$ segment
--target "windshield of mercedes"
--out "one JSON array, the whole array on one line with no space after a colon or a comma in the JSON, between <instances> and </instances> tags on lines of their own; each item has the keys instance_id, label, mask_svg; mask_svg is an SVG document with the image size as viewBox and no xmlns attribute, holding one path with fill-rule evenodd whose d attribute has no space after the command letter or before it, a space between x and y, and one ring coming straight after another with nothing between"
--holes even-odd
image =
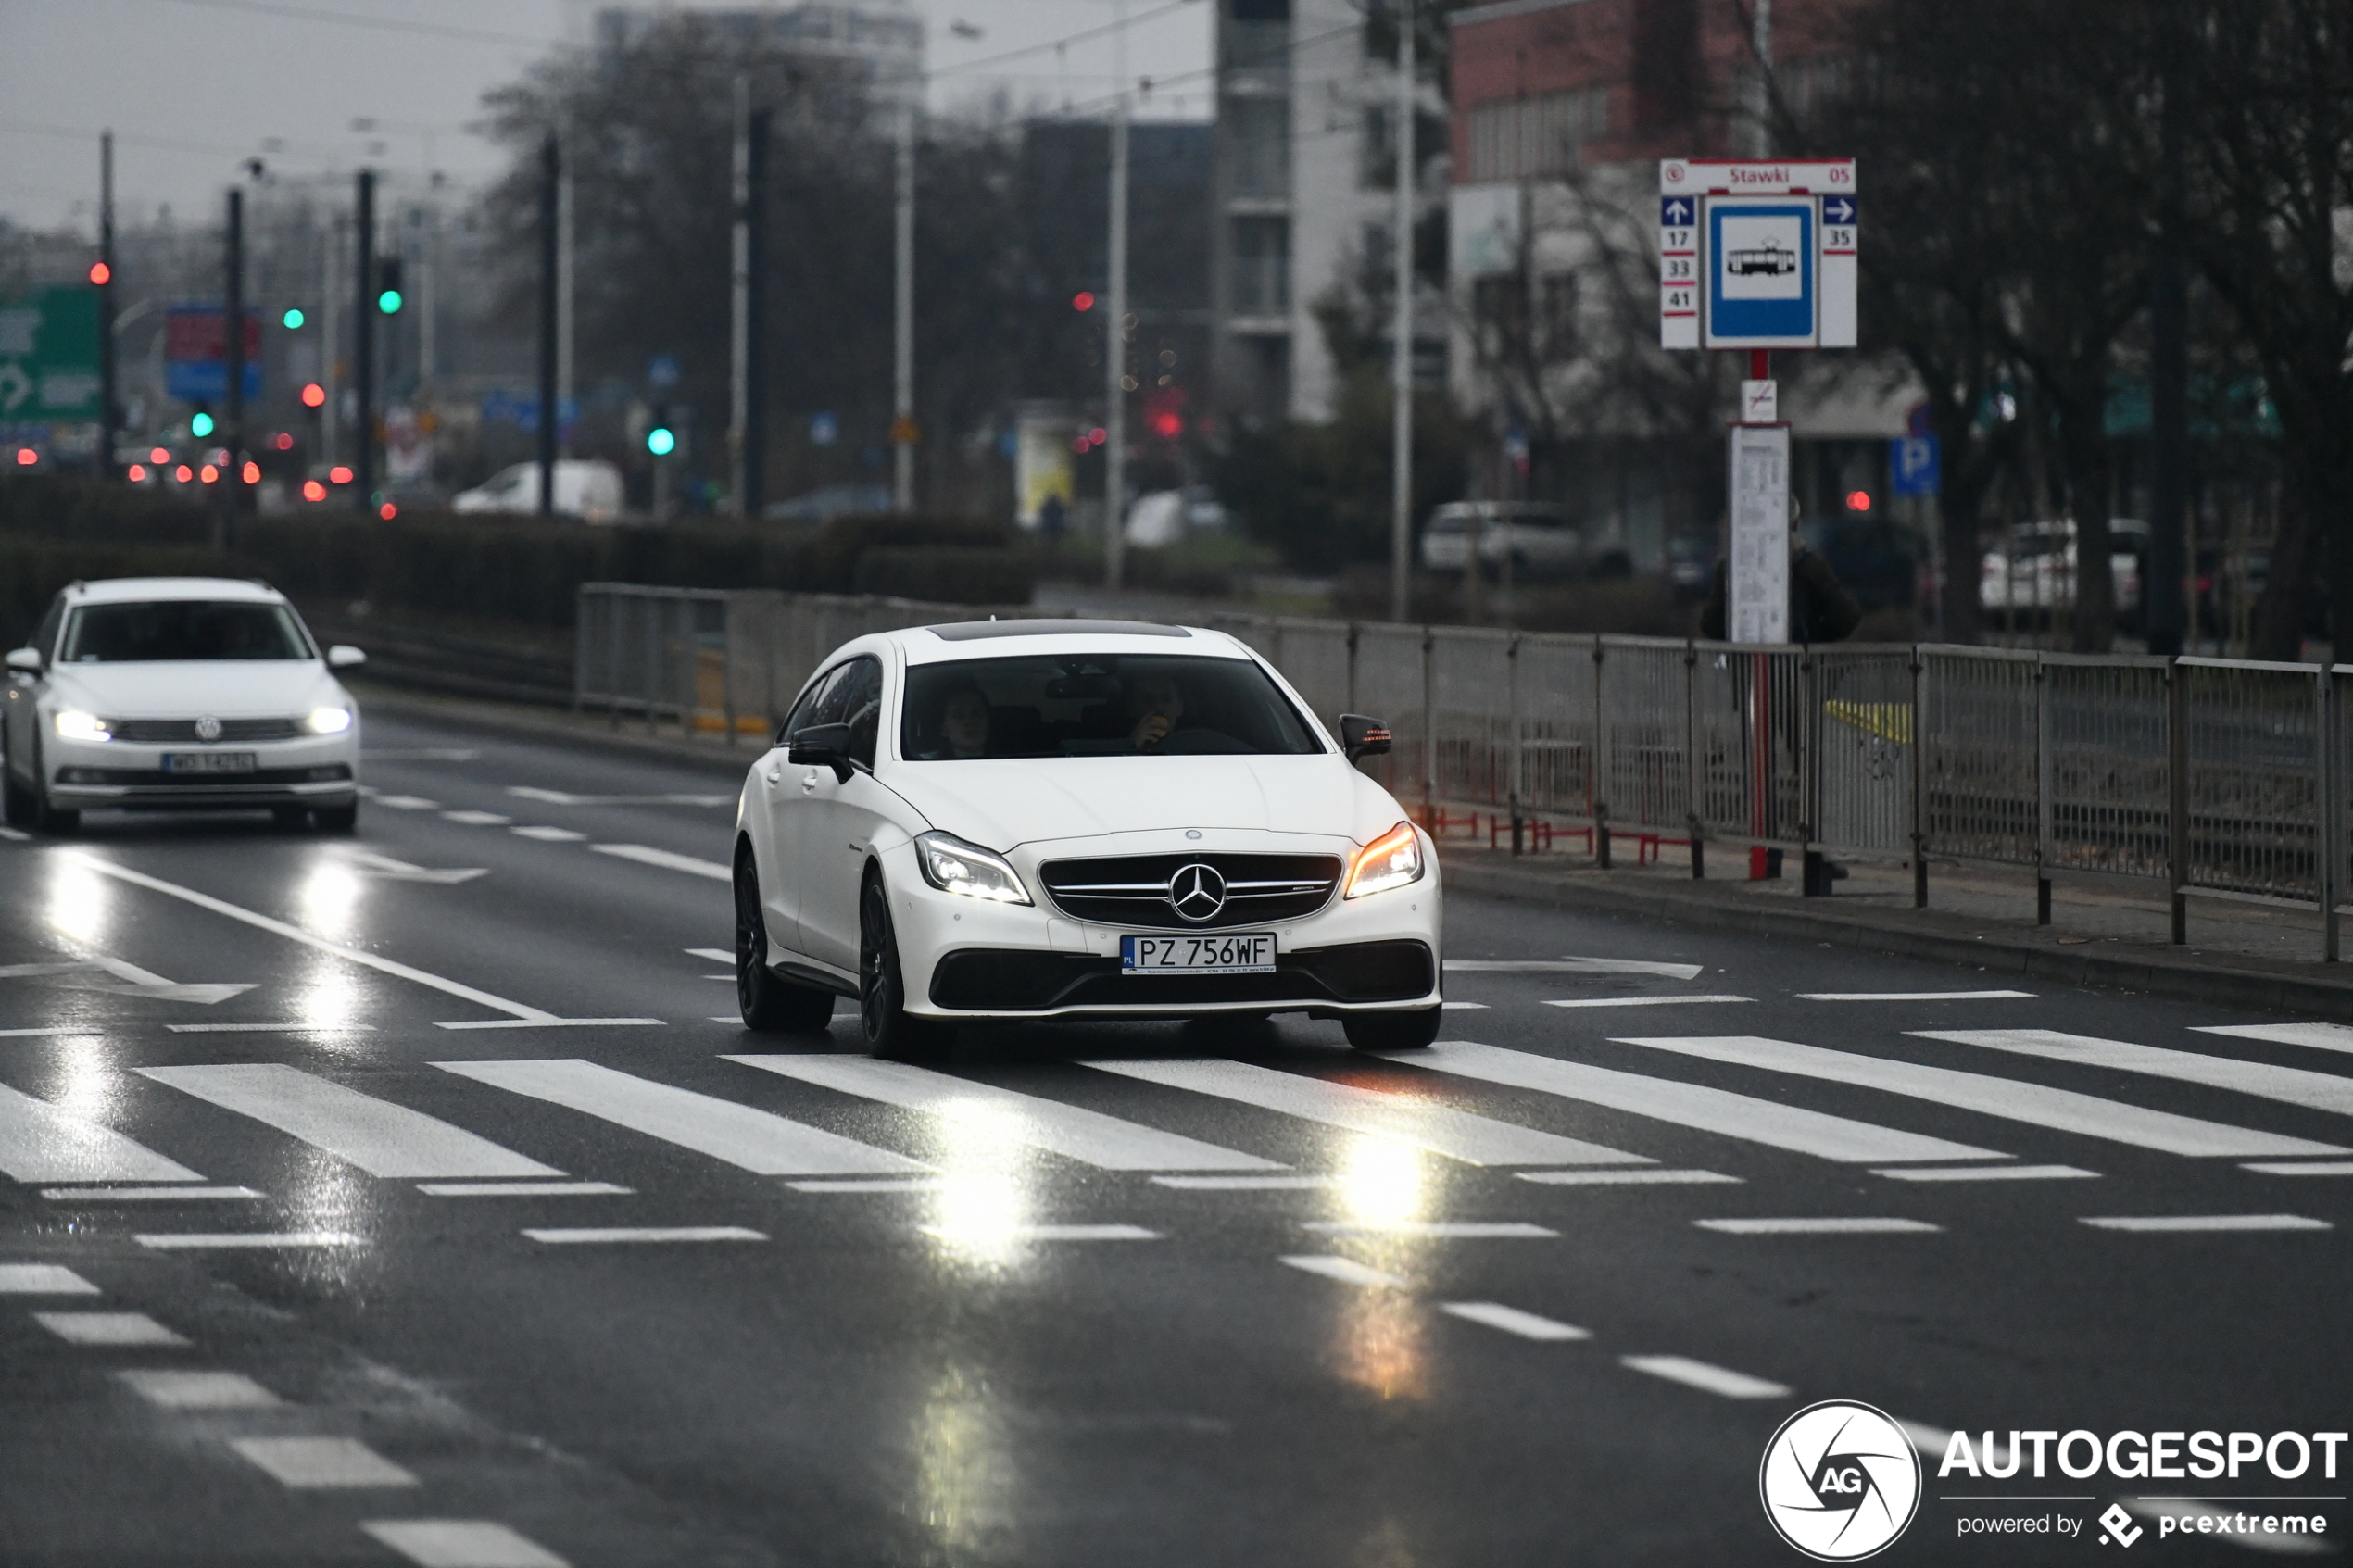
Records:
<instances>
[{"instance_id":1,"label":"windshield of mercedes","mask_svg":"<svg viewBox=\"0 0 2353 1568\"><path fill-rule=\"evenodd\" d=\"M1179 755L1311 755L1325 749L1312 728L1257 663L1239 659L1094 653L987 659L916 665L908 671L900 752L911 760Z\"/></svg>"},{"instance_id":2,"label":"windshield of mercedes","mask_svg":"<svg viewBox=\"0 0 2353 1568\"><path fill-rule=\"evenodd\" d=\"M249 601L174 600L87 604L71 611L57 661L62 664L180 661L308 659L316 657L293 611L283 605Z\"/></svg>"}]
</instances>

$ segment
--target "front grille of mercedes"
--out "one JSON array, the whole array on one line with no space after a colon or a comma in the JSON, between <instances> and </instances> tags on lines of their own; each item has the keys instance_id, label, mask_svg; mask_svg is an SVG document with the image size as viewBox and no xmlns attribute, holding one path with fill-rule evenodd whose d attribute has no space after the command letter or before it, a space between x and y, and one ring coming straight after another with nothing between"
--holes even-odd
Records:
<instances>
[{"instance_id":1,"label":"front grille of mercedes","mask_svg":"<svg viewBox=\"0 0 2353 1568\"><path fill-rule=\"evenodd\" d=\"M1165 854L1050 861L1038 872L1052 905L1070 917L1099 924L1161 929L1211 929L1257 925L1302 918L1318 911L1330 900L1344 868L1340 857L1321 855ZM1202 922L1179 917L1166 896L1170 880L1178 870L1196 863L1210 866L1227 881L1227 900L1217 914Z\"/></svg>"}]
</instances>

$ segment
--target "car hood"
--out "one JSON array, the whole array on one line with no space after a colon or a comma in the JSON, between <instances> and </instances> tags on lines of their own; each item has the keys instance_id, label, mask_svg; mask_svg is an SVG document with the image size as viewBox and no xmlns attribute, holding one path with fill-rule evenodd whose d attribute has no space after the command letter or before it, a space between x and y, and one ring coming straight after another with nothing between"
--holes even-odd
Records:
<instances>
[{"instance_id":1,"label":"car hood","mask_svg":"<svg viewBox=\"0 0 2353 1568\"><path fill-rule=\"evenodd\" d=\"M1031 843L1176 828L1227 829L1345 837L1362 843L1395 822L1403 814L1384 790L1334 756L1095 758L900 763L884 782L939 829L1000 852Z\"/></svg>"},{"instance_id":2,"label":"car hood","mask_svg":"<svg viewBox=\"0 0 2353 1568\"><path fill-rule=\"evenodd\" d=\"M315 660L205 660L54 666L48 676L50 699L56 706L83 709L107 717L266 717L304 713L318 706L349 701L339 684Z\"/></svg>"}]
</instances>

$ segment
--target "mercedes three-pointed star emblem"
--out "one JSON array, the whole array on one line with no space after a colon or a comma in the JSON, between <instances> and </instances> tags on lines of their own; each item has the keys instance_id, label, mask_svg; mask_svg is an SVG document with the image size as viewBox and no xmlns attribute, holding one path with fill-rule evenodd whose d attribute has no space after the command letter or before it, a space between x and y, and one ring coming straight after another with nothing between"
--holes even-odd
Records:
<instances>
[{"instance_id":1,"label":"mercedes three-pointed star emblem","mask_svg":"<svg viewBox=\"0 0 2353 1568\"><path fill-rule=\"evenodd\" d=\"M1181 867L1171 876L1167 892L1168 901L1180 918L1194 923L1203 922L1214 918L1222 909L1227 897L1226 880L1216 869L1203 863L1194 862Z\"/></svg>"}]
</instances>

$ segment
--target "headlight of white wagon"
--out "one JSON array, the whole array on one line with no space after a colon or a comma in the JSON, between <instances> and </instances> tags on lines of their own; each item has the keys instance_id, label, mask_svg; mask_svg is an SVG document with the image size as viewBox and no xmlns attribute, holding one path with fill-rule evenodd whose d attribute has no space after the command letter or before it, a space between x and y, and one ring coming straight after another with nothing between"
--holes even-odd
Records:
<instances>
[{"instance_id":1,"label":"headlight of white wagon","mask_svg":"<svg viewBox=\"0 0 2353 1568\"><path fill-rule=\"evenodd\" d=\"M1410 823L1401 822L1360 851L1350 873L1344 897L1353 898L1390 890L1418 881L1424 872L1423 858L1417 835Z\"/></svg>"},{"instance_id":2,"label":"headlight of white wagon","mask_svg":"<svg viewBox=\"0 0 2353 1568\"><path fill-rule=\"evenodd\" d=\"M304 726L310 734L325 735L344 733L349 729L354 719L350 709L340 707L323 707L311 711L304 721Z\"/></svg>"},{"instance_id":3,"label":"headlight of white wagon","mask_svg":"<svg viewBox=\"0 0 2353 1568\"><path fill-rule=\"evenodd\" d=\"M929 884L943 891L1000 903L1027 905L1032 902L1018 874L1002 857L936 830L918 835L914 841L922 872Z\"/></svg>"},{"instance_id":4,"label":"headlight of white wagon","mask_svg":"<svg viewBox=\"0 0 2353 1568\"><path fill-rule=\"evenodd\" d=\"M77 710L66 709L57 711L53 718L53 727L59 737L66 740L86 742L107 742L113 738L104 721L94 715Z\"/></svg>"}]
</instances>

